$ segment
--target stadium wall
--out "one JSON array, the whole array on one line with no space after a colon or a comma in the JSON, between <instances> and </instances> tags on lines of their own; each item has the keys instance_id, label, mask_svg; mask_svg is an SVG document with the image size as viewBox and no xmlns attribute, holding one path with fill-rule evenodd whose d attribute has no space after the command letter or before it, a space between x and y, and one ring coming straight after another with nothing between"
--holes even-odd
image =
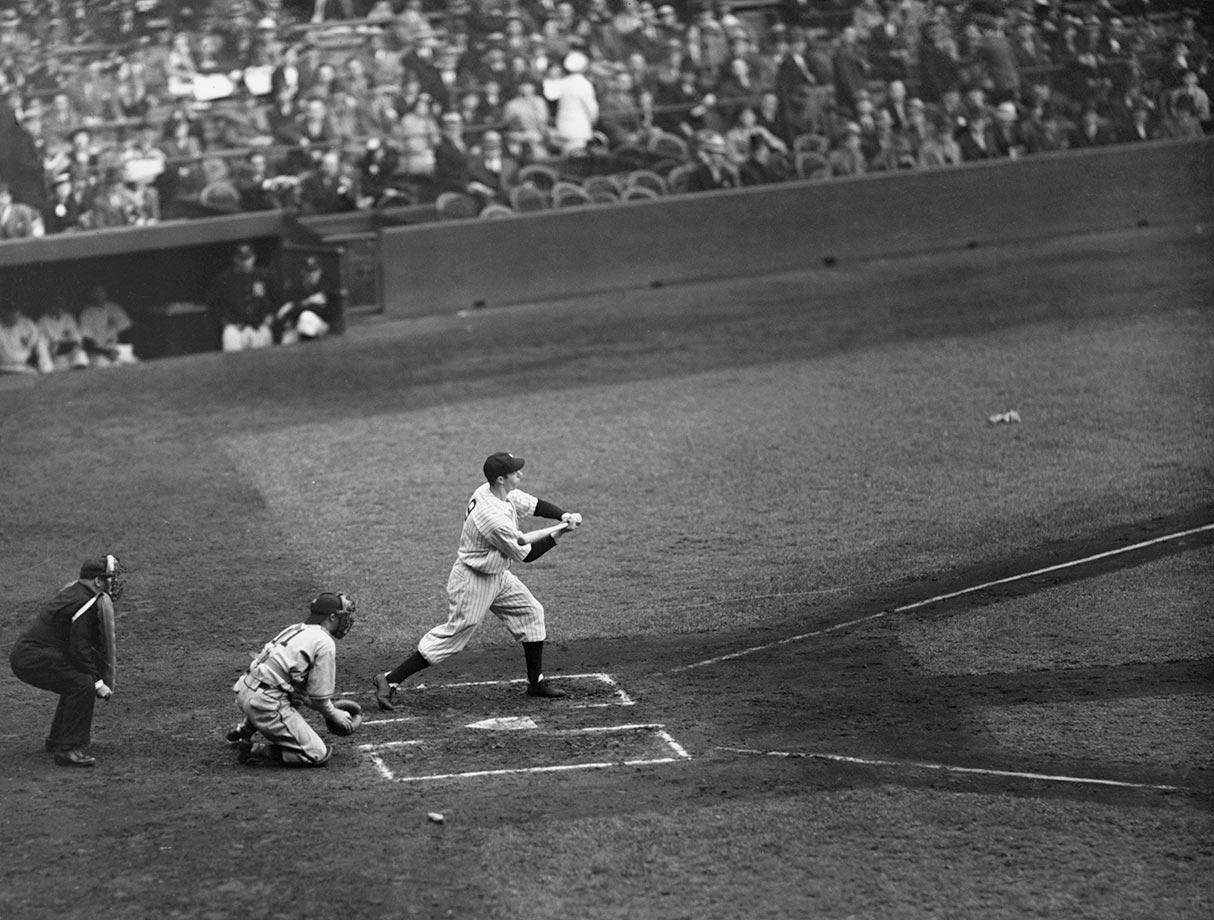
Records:
<instances>
[{"instance_id":1,"label":"stadium wall","mask_svg":"<svg viewBox=\"0 0 1214 920\"><path fill-rule=\"evenodd\" d=\"M953 169L844 178L627 203L616 208L590 207L526 214L504 219L442 223L383 230L380 246L385 315L398 318L646 286L795 270L830 263L1157 225L1207 221L1214 216L1214 137L1195 141L1163 141L971 164Z\"/></svg>"}]
</instances>

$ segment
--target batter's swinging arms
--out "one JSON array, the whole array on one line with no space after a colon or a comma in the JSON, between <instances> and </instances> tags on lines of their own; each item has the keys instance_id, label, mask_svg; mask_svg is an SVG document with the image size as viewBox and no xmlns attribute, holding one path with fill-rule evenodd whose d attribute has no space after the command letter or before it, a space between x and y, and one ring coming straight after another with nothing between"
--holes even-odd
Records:
<instances>
[{"instance_id":1,"label":"batter's swinging arms","mask_svg":"<svg viewBox=\"0 0 1214 920\"><path fill-rule=\"evenodd\" d=\"M519 490L524 459L502 451L489 456L482 467L486 480L469 499L457 555L448 580L449 615L446 622L430 630L420 641L416 651L391 671L372 676L376 702L382 710L392 710L397 686L411 675L463 650L488 611L492 611L523 646L528 680L528 695L554 699L567 695L544 680L542 668L543 645L546 636L543 606L509 569L511 561L532 562L555 546L557 533L574 529L583 522L580 514L562 511L558 506ZM518 523L520 514L561 521L559 525L526 533L520 531Z\"/></svg>"}]
</instances>

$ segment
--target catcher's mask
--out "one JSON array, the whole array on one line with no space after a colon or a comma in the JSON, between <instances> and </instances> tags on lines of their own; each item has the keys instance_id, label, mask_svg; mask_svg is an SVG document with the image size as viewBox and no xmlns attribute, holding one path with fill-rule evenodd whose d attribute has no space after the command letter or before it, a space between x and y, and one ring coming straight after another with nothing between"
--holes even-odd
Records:
<instances>
[{"instance_id":1,"label":"catcher's mask","mask_svg":"<svg viewBox=\"0 0 1214 920\"><path fill-rule=\"evenodd\" d=\"M124 577L126 573L125 567L117 557L112 554L108 554L97 558L86 560L81 569L80 578L88 580L99 578L104 579L106 584L104 590L114 602L120 597L125 585Z\"/></svg>"},{"instance_id":2,"label":"catcher's mask","mask_svg":"<svg viewBox=\"0 0 1214 920\"><path fill-rule=\"evenodd\" d=\"M315 598L310 607L310 612L312 616L322 617L337 616L337 621L330 634L336 639L341 639L348 633L354 621L354 615L356 608L355 602L346 593L322 593Z\"/></svg>"}]
</instances>

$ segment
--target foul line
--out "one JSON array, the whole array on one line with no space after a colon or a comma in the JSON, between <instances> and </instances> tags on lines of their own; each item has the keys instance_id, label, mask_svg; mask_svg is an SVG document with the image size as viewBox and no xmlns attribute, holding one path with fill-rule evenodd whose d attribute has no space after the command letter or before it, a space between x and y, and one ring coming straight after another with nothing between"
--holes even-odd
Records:
<instances>
[{"instance_id":1,"label":"foul line","mask_svg":"<svg viewBox=\"0 0 1214 920\"><path fill-rule=\"evenodd\" d=\"M744 748L717 747L718 750L732 753L789 758L825 760L835 762L874 766L907 768L989 776L1086 785L1095 785L1154 791L1183 792L1192 791L1184 787L1169 785L1135 783L1095 778L1077 777L959 766L927 762L906 761L866 758L826 753L765 751Z\"/></svg>"},{"instance_id":2,"label":"foul line","mask_svg":"<svg viewBox=\"0 0 1214 920\"><path fill-rule=\"evenodd\" d=\"M846 622L836 624L813 631L785 638L775 642L752 647L668 670L665 674L673 674L743 657L758 652L820 636L882 618L892 614L903 613L995 587L1086 564L1214 529L1214 523L1211 523L1074 560L987 582L879 612Z\"/></svg>"}]
</instances>

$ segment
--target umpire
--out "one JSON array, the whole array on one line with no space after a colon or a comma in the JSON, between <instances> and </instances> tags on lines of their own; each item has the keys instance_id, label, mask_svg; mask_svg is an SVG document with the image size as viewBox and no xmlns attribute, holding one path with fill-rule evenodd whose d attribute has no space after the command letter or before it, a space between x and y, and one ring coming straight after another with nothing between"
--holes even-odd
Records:
<instances>
[{"instance_id":1,"label":"umpire","mask_svg":"<svg viewBox=\"0 0 1214 920\"><path fill-rule=\"evenodd\" d=\"M9 657L13 675L31 686L59 694L59 702L44 746L54 754L54 762L60 766L92 767L96 760L84 751L90 742L95 699L110 699L114 677L114 617L112 601L122 593L121 564L112 554L84 561L78 578L61 589L17 640Z\"/></svg>"}]
</instances>

